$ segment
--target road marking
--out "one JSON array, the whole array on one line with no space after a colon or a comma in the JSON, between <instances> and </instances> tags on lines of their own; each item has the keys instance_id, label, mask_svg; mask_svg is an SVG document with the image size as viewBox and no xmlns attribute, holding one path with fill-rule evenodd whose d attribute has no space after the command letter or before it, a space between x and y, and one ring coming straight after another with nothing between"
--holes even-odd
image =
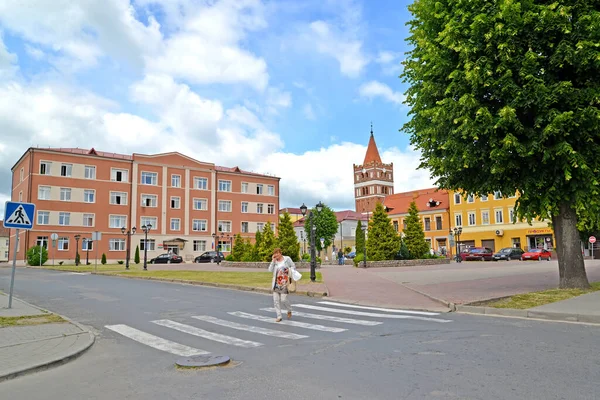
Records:
<instances>
[{"instance_id":1,"label":"road marking","mask_svg":"<svg viewBox=\"0 0 600 400\"><path fill-rule=\"evenodd\" d=\"M238 316L238 317L256 320L264 322L271 323L286 325L322 331L338 333L348 330L341 328L329 327L321 325L312 324L295 321L285 320L280 321L282 322L276 322L274 318L261 316L238 311L236 312L229 312L230 315Z\"/></svg>"},{"instance_id":2,"label":"road marking","mask_svg":"<svg viewBox=\"0 0 600 400\"><path fill-rule=\"evenodd\" d=\"M368 310L389 312L396 313L433 316L440 315L440 313L428 312L416 311L395 309L383 308L354 305L333 302L325 301L320 301L319 304L331 305L335 306L360 309Z\"/></svg>"},{"instance_id":3,"label":"road marking","mask_svg":"<svg viewBox=\"0 0 600 400\"><path fill-rule=\"evenodd\" d=\"M191 317L200 320L235 329L241 330L272 336L295 340L298 339L308 338L310 336L303 335L287 332L274 330L253 326L247 325L225 320L223 320L210 316L193 316Z\"/></svg>"},{"instance_id":4,"label":"road marking","mask_svg":"<svg viewBox=\"0 0 600 400\"><path fill-rule=\"evenodd\" d=\"M428 321L438 322L442 323L449 322L453 322L450 320L432 318L415 316L403 315L397 315L383 314L363 312L351 310L343 310L324 307L309 305L299 304L295 304L294 307L306 308L321 311L332 312L362 316L393 319L410 319Z\"/></svg>"},{"instance_id":5,"label":"road marking","mask_svg":"<svg viewBox=\"0 0 600 400\"><path fill-rule=\"evenodd\" d=\"M208 331L188 325L165 319L166 320L157 320L152 322L159 325L174 329L179 331L211 340L231 345L248 348L259 347L263 345L262 343L244 340L237 338Z\"/></svg>"},{"instance_id":6,"label":"road marking","mask_svg":"<svg viewBox=\"0 0 600 400\"><path fill-rule=\"evenodd\" d=\"M89 275L92 273L88 272L66 272L68 273L64 273L64 275Z\"/></svg>"},{"instance_id":7,"label":"road marking","mask_svg":"<svg viewBox=\"0 0 600 400\"><path fill-rule=\"evenodd\" d=\"M331 316L294 311L292 315L303 317L329 321L361 325L369 326L373 326L382 324L382 322L363 320ZM262 311L275 312L275 308L261 308Z\"/></svg>"},{"instance_id":8,"label":"road marking","mask_svg":"<svg viewBox=\"0 0 600 400\"><path fill-rule=\"evenodd\" d=\"M181 356L189 356L210 354L210 352L194 348L187 346L161 338L125 325L119 324L121 325L108 325L104 327L109 329L133 340L153 348Z\"/></svg>"}]
</instances>

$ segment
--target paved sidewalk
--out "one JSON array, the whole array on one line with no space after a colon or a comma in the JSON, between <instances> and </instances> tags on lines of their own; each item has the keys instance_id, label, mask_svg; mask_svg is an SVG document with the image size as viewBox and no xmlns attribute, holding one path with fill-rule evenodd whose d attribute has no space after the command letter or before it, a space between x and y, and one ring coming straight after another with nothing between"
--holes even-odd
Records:
<instances>
[{"instance_id":1,"label":"paved sidewalk","mask_svg":"<svg viewBox=\"0 0 600 400\"><path fill-rule=\"evenodd\" d=\"M66 362L78 356L90 347L95 342L95 336L83 327L68 321L63 323L54 323L35 325L0 327L0 381L13 378L23 374L43 369ZM32 316L50 313L13 297L12 308L8 309L9 296L0 292L0 317Z\"/></svg>"}]
</instances>

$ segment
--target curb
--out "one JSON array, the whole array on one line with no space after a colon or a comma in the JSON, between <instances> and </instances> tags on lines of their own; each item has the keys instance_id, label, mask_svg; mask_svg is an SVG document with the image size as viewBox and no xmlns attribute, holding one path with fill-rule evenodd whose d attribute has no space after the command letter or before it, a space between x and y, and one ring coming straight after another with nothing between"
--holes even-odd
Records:
<instances>
[{"instance_id":1,"label":"curb","mask_svg":"<svg viewBox=\"0 0 600 400\"><path fill-rule=\"evenodd\" d=\"M107 273L96 273L92 272L91 275L96 275L111 276L120 278L135 279L148 280L172 283L186 284L200 286L204 286L237 290L255 292L268 294L272 293L270 289L238 285L216 283L175 279L148 277L130 276ZM325 292L299 291L293 292L292 294L308 296L309 297L328 297L329 295L327 287Z\"/></svg>"},{"instance_id":2,"label":"curb","mask_svg":"<svg viewBox=\"0 0 600 400\"><path fill-rule=\"evenodd\" d=\"M346 298L333 296L335 297L329 297L329 301L337 302L341 302L349 304L372 307L383 308L388 308L398 310L406 310L427 312L438 313L448 313L451 311L445 311L428 309L405 305L401 305L372 302L359 300L354 300Z\"/></svg>"},{"instance_id":3,"label":"curb","mask_svg":"<svg viewBox=\"0 0 600 400\"><path fill-rule=\"evenodd\" d=\"M497 316L532 319L563 322L576 322L590 324L600 324L600 315L586 315L569 313L549 312L536 311L523 309L506 309L478 306L456 305L456 312L470 314Z\"/></svg>"},{"instance_id":4,"label":"curb","mask_svg":"<svg viewBox=\"0 0 600 400\"><path fill-rule=\"evenodd\" d=\"M398 283L405 288L421 295L441 304L445 306L451 310L448 312L453 312L457 311L457 305L454 303L443 300L429 294L416 289L406 285L402 283Z\"/></svg>"}]
</instances>

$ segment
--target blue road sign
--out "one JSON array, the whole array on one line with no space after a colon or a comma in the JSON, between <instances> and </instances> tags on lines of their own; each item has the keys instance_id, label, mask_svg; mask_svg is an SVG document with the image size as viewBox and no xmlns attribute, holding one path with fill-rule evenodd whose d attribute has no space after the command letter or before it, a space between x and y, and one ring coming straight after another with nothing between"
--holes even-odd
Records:
<instances>
[{"instance_id":1,"label":"blue road sign","mask_svg":"<svg viewBox=\"0 0 600 400\"><path fill-rule=\"evenodd\" d=\"M6 201L5 206L4 227L9 228L14 228L28 230L32 229L35 213L35 204L31 203L16 202Z\"/></svg>"}]
</instances>

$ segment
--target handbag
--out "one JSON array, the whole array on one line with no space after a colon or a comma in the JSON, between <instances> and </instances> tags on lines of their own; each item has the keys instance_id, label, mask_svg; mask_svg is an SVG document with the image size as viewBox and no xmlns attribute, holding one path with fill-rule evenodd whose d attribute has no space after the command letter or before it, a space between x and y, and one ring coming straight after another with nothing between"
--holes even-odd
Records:
<instances>
[{"instance_id":1,"label":"handbag","mask_svg":"<svg viewBox=\"0 0 600 400\"><path fill-rule=\"evenodd\" d=\"M296 292L297 287L296 286L296 281L291 278L290 277L290 281L288 285L288 292L292 293Z\"/></svg>"}]
</instances>

